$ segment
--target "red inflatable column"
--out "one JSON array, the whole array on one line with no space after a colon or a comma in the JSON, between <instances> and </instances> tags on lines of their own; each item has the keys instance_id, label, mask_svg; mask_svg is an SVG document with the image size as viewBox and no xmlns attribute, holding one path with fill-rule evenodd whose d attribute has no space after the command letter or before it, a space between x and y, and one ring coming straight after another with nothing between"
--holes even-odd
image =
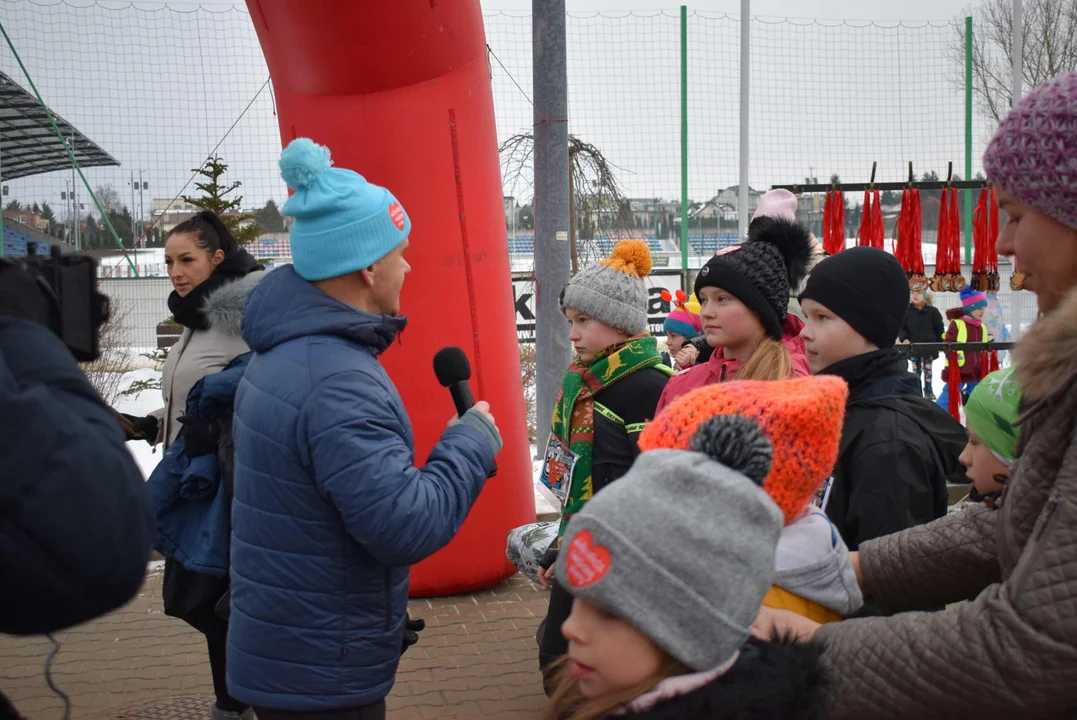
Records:
<instances>
[{"instance_id":1,"label":"red inflatable column","mask_svg":"<svg viewBox=\"0 0 1077 720\"><path fill-rule=\"evenodd\" d=\"M489 481L458 536L444 549L413 568L411 591L415 597L471 591L497 583L516 570L504 557L507 531L536 519L511 283L490 74L479 0L247 0L273 81L283 144L304 136L330 147L335 165L357 170L371 181L389 188L402 202L414 222L408 259L413 269L404 287L402 307L410 322L400 341L382 359L401 394L415 428L417 463L422 463L454 412L449 393L438 385L431 366L434 353L446 344L462 346L471 361L473 395L490 401L505 442L497 476Z\"/></svg>"}]
</instances>

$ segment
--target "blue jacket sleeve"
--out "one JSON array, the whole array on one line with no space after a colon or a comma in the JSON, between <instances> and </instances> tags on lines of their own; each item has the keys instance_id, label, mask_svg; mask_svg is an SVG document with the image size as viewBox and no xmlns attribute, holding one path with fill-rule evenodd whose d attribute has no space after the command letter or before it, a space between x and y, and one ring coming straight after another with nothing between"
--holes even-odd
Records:
<instances>
[{"instance_id":1,"label":"blue jacket sleeve","mask_svg":"<svg viewBox=\"0 0 1077 720\"><path fill-rule=\"evenodd\" d=\"M446 430L422 469L414 467L414 452L407 433L403 407L385 391L377 379L360 371L339 373L322 382L304 404L299 441L306 442L317 485L340 512L349 534L380 562L390 566L414 565L447 544L458 530L481 491L494 458L494 450L480 432L462 423Z\"/></svg>"},{"instance_id":2,"label":"blue jacket sleeve","mask_svg":"<svg viewBox=\"0 0 1077 720\"><path fill-rule=\"evenodd\" d=\"M48 329L29 321L0 316L0 469L0 567L4 568L5 591L0 593L0 633L35 634L55 631L90 620L127 603L143 583L155 529L143 479L125 446L123 434L109 409L105 406L65 347Z\"/></svg>"}]
</instances>

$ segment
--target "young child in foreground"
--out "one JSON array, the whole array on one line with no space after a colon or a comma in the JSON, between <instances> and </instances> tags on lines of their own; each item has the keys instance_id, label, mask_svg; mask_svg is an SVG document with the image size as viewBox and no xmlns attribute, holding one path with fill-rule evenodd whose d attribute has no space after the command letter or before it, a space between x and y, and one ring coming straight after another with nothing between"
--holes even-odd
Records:
<instances>
[{"instance_id":1,"label":"young child in foreground","mask_svg":"<svg viewBox=\"0 0 1077 720\"><path fill-rule=\"evenodd\" d=\"M1017 453L1017 429L1014 425L1019 417L1020 393L1013 367L990 373L974 389L965 408L969 442L959 459L974 487L969 499L983 502L993 509L998 503Z\"/></svg>"},{"instance_id":2,"label":"young child in foreground","mask_svg":"<svg viewBox=\"0 0 1077 720\"><path fill-rule=\"evenodd\" d=\"M568 655L557 663L553 697L544 714L545 720L588 720L614 717L636 719L806 719L819 717L819 691L823 680L818 647L749 639L749 630L771 585L783 512L760 487L775 461L773 446L753 419L719 415L702 423L687 449L643 452L626 475L596 496L569 522L562 555L556 567L558 581L574 598L573 609L562 630L569 644Z\"/></svg>"},{"instance_id":3,"label":"young child in foreground","mask_svg":"<svg viewBox=\"0 0 1077 720\"><path fill-rule=\"evenodd\" d=\"M783 512L784 526L778 546L774 584L763 601L764 606L789 610L821 623L838 621L860 610L864 600L850 561L848 548L826 514L812 502L832 470L838 451L848 393L846 383L833 375L811 378L770 381L748 381L711 385L692 392L676 400L642 432L639 443L641 450L687 449L701 424L714 416L736 415L754 420L773 448L773 462L762 486Z\"/></svg>"}]
</instances>

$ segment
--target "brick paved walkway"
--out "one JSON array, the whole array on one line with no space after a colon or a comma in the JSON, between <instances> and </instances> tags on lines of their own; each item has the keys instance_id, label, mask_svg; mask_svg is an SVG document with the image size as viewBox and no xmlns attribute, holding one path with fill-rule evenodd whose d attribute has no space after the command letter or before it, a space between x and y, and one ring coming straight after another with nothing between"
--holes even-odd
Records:
<instances>
[{"instance_id":1,"label":"brick paved walkway","mask_svg":"<svg viewBox=\"0 0 1077 720\"><path fill-rule=\"evenodd\" d=\"M546 609L547 592L519 575L495 588L467 596L411 601L410 613L427 621L419 643L403 657L394 690L388 700L390 720L416 720L428 718L536 718L544 700L536 661L535 630ZM152 570L140 595L121 611L56 636L62 646L52 670L55 683L72 699L72 717L81 720L128 720L162 718L198 720L207 716L212 689L202 636L180 621L163 615L160 597L161 572ZM47 639L0 636L0 687L30 720L62 718L62 704L45 683L44 664L52 645ZM200 715L191 708L207 708Z\"/></svg>"}]
</instances>

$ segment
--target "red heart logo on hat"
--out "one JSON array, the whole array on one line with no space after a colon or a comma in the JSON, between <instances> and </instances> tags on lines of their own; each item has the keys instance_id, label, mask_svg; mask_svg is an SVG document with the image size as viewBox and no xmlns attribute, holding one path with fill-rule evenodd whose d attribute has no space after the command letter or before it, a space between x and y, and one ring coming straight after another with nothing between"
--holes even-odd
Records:
<instances>
[{"instance_id":1,"label":"red heart logo on hat","mask_svg":"<svg viewBox=\"0 0 1077 720\"><path fill-rule=\"evenodd\" d=\"M405 226L405 214L403 209L399 202L394 202L389 209L390 216L393 223L399 230L403 230Z\"/></svg>"},{"instance_id":2,"label":"red heart logo on hat","mask_svg":"<svg viewBox=\"0 0 1077 720\"><path fill-rule=\"evenodd\" d=\"M571 585L578 588L586 587L597 582L609 571L613 559L608 549L594 542L593 536L589 530L580 530L573 539L568 548L566 555L566 573Z\"/></svg>"},{"instance_id":3,"label":"red heart logo on hat","mask_svg":"<svg viewBox=\"0 0 1077 720\"><path fill-rule=\"evenodd\" d=\"M736 251L740 249L742 245L735 245L716 251L715 256L720 256L728 254Z\"/></svg>"}]
</instances>

